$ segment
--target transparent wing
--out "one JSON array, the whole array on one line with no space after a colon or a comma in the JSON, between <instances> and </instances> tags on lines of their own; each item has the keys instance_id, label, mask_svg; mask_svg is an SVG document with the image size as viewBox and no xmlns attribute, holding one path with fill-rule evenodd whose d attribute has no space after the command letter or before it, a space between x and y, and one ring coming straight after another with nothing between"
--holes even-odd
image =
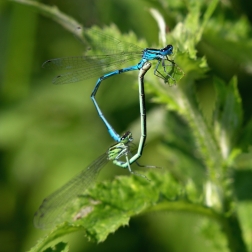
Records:
<instances>
[{"instance_id":1,"label":"transparent wing","mask_svg":"<svg viewBox=\"0 0 252 252\"><path fill-rule=\"evenodd\" d=\"M61 69L65 71L65 73L63 73L54 78L53 83L56 84L63 84L76 82L87 79L92 77L101 75L104 72L110 72L114 70L120 69L120 67L123 63L137 59L137 64L141 59L141 52L127 52L129 53L124 53L109 55L87 56L83 56L71 57L52 59L45 62L42 67L49 69Z\"/></svg>"},{"instance_id":2,"label":"transparent wing","mask_svg":"<svg viewBox=\"0 0 252 252\"><path fill-rule=\"evenodd\" d=\"M35 213L34 218L34 224L36 228L45 229L50 228L59 222L60 218L72 201L79 195L89 188L94 182L98 174L102 168L106 165L108 161L107 157L107 153L105 153L99 157L91 164L79 174L71 180L49 196L43 200L43 201L37 212Z\"/></svg>"}]
</instances>

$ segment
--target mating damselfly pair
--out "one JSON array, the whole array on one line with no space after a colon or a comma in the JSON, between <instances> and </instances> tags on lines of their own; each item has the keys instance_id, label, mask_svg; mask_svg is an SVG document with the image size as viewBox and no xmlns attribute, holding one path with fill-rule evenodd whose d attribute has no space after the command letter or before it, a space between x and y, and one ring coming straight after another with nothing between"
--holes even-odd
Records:
<instances>
[{"instance_id":1,"label":"mating damselfly pair","mask_svg":"<svg viewBox=\"0 0 252 252\"><path fill-rule=\"evenodd\" d=\"M53 227L54 225L64 221L61 217L64 212L66 212L71 203L80 195L86 192L93 184L102 168L110 161L121 168L128 169L130 173L147 178L143 175L132 171L130 165L136 161L141 156L146 137L146 115L140 105L141 123L143 126L141 132L141 136L138 149L136 154L132 156L131 151L131 143L133 140L132 133L129 131L122 135L120 141L109 148L106 153L103 154L94 161L79 174L56 191L44 199L34 217L34 225L38 228L45 229ZM139 75L139 95L145 104L144 97L144 74L151 68L151 64L147 62L140 70ZM125 161L120 159L125 156Z\"/></svg>"},{"instance_id":2,"label":"mating damselfly pair","mask_svg":"<svg viewBox=\"0 0 252 252\"><path fill-rule=\"evenodd\" d=\"M166 82L176 82L175 75L179 75L183 76L183 72L178 67L173 60L168 58L173 52L173 45L168 45L161 49L146 48L142 50L136 45L129 43L124 43L110 36L103 33L96 29L92 30L101 41L109 41L114 44L110 52L102 55L90 56L82 56L66 58L61 58L49 60L44 63L42 67L49 68L59 68L67 71L65 73L57 76L53 81L54 84L64 84L84 80L97 75L101 70L107 73L98 79L91 96L99 115L105 124L111 136L117 143L108 149L108 151L97 159L77 176L44 200L35 215L34 220L35 226L39 228L49 228L60 221L61 215L67 208L72 200L80 194L85 192L93 183L102 167L110 160L116 165L123 168L127 168L130 172L144 177L146 176L132 172L130 165L135 162L142 154L147 134L146 129L146 120L144 82L144 76L151 66L149 61L156 60L157 64L154 69L154 74L162 79ZM136 155L131 156L130 145L133 139L132 135L129 131L122 136L119 136L103 115L96 101L95 96L102 81L112 76L127 72L140 69L139 76L139 97L141 121L141 136ZM126 62L135 60L138 59L138 63L128 67L118 69L118 66ZM125 156L126 162L120 159Z\"/></svg>"}]
</instances>

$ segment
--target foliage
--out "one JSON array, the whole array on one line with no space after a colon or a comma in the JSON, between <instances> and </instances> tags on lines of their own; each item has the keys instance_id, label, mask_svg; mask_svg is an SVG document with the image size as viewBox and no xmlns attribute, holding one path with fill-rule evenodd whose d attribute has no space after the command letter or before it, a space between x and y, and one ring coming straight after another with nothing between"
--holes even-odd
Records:
<instances>
[{"instance_id":1,"label":"foliage","mask_svg":"<svg viewBox=\"0 0 252 252\"><path fill-rule=\"evenodd\" d=\"M149 140L143 154L150 157L147 161L158 165L160 159L163 170L155 169L145 173L150 181L138 176L119 176L110 181L99 182L87 192L79 197L64 215L64 222L56 226L35 245L30 251L70 251L62 236L84 230L88 239L99 243L107 240L110 234L127 225L137 216L147 216L151 213L163 212L184 214L197 217L197 224L191 223L186 231L192 230L192 237L200 235L204 241L209 243L209 251L252 251L250 211L252 196L250 191L252 175L252 154L251 147L252 133L251 104L249 95L250 87L252 59L251 25L244 15L239 19L234 15L229 14L232 10L232 6L226 6L216 0L160 1L144 0L148 7L159 9L171 29L166 35L166 40L175 47L174 61L184 72L183 78L174 86L168 86L149 72L145 78L145 89L155 106L147 111ZM53 87L45 84L49 79L33 76L38 84L29 90L28 72L21 80L26 87L22 92L12 92L11 87L15 89L16 81L11 79L11 66L7 64L5 72L0 131L0 147L6 155L3 159L11 169L15 179L19 180L21 184L30 183L30 209L36 206L43 197L69 178L72 174L70 169L82 169L83 157L89 162L107 146L100 120L93 119L94 110L86 94L92 90L93 81L90 85ZM128 101L133 91L122 77L120 85L105 90L101 99L104 103L112 100L104 108L113 123L122 130L134 127L128 124L135 120L138 124L137 113L134 119L131 112L138 106L137 96ZM65 14L57 8L33 1L23 0L14 1L52 20L87 45L87 40L75 28L83 26L73 18ZM146 40L138 38L134 32L121 33L115 24L101 28L93 26L85 30L91 37L90 46L98 46L94 31L101 29L103 33L145 48L149 45ZM177 237L173 237L175 246L168 238L163 237L162 246L171 251L186 251L180 246L181 239L179 231ZM52 45L48 45L51 57L56 55L62 45L59 41L53 41ZM201 251L204 246L196 245L187 251ZM136 83L136 73L130 73L132 81ZM169 225L165 218L158 226ZM83 111L90 120L83 122ZM40 184L41 177L45 176L43 184ZM184 229L186 221L178 229ZM54 182L56 177L60 177L59 182ZM169 241L169 246L164 242L165 238ZM156 121L157 114L162 118ZM155 133L150 131L157 126ZM53 27L47 31L54 32ZM107 45L104 40L102 46ZM118 94L125 94L121 98ZM164 34L161 28L160 34Z\"/></svg>"}]
</instances>

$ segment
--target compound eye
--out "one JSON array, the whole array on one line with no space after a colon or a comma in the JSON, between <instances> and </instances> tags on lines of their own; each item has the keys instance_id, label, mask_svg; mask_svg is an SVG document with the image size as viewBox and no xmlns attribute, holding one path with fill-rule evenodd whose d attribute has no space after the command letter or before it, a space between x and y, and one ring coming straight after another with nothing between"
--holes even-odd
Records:
<instances>
[{"instance_id":1,"label":"compound eye","mask_svg":"<svg viewBox=\"0 0 252 252\"><path fill-rule=\"evenodd\" d=\"M171 45L167 45L165 48L161 49L161 52L163 52L167 51L172 52L173 50L173 46Z\"/></svg>"}]
</instances>

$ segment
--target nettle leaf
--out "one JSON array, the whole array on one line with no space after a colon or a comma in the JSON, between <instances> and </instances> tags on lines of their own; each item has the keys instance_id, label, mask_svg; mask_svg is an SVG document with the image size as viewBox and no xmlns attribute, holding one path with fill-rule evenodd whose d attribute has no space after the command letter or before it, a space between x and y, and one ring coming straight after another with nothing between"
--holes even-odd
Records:
<instances>
[{"instance_id":1,"label":"nettle leaf","mask_svg":"<svg viewBox=\"0 0 252 252\"><path fill-rule=\"evenodd\" d=\"M237 85L237 79L238 78L234 77L227 86L222 80L214 77L214 84L217 98L216 102L216 106L214 114L214 127L216 138L221 140L219 142L222 153L225 158L229 154L238 138L238 133L240 129L242 122L243 118L243 114L241 100L238 90Z\"/></svg>"},{"instance_id":2,"label":"nettle leaf","mask_svg":"<svg viewBox=\"0 0 252 252\"><path fill-rule=\"evenodd\" d=\"M146 175L149 180L136 175L119 177L111 182L103 182L98 184L87 193L78 197L64 215L65 222L55 227L49 234L39 241L37 245L30 251L42 251L47 245L63 235L77 231L85 230L87 238L93 241L100 242L104 241L110 233L115 232L119 227L128 225L131 217L148 212L163 210L168 211L177 209L178 211L191 212L194 204L196 204L197 211L202 214L211 215L211 210L205 207L202 200L202 190L198 190L192 183L185 188L167 172L150 171Z\"/></svg>"},{"instance_id":3,"label":"nettle leaf","mask_svg":"<svg viewBox=\"0 0 252 252\"><path fill-rule=\"evenodd\" d=\"M91 190L89 196L80 197L72 207L71 212L75 213L72 219L73 225L79 225L85 228L88 238L95 241L100 242L105 240L109 233L115 232L120 227L128 224L131 217L141 213L157 203L161 192L168 199L173 200L177 198L181 189L179 185L168 174L163 176L164 181L160 181L160 174L148 173L147 177L151 180L149 181L139 176L120 177L111 182L105 182L99 184ZM164 185L165 180L168 186Z\"/></svg>"},{"instance_id":4,"label":"nettle leaf","mask_svg":"<svg viewBox=\"0 0 252 252\"><path fill-rule=\"evenodd\" d=\"M196 55L197 51L195 47L200 40L203 32L208 22L218 3L218 0L214 0L209 3L206 10L203 15L203 18L201 19L202 14L200 9L204 6L204 2L198 1L192 1L188 3L188 15L183 23L178 23L172 32L168 37L170 41L178 47L180 51L184 52L188 52L191 58L196 59Z\"/></svg>"}]
</instances>

